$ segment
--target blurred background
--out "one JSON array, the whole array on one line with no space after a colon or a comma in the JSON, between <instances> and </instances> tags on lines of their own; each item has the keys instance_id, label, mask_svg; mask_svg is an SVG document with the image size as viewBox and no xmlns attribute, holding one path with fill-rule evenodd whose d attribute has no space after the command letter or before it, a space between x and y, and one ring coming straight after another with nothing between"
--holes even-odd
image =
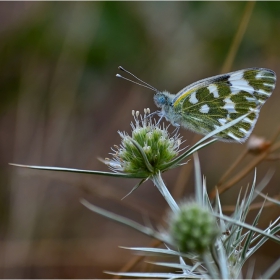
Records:
<instances>
[{"instance_id":1,"label":"blurred background","mask_svg":"<svg viewBox=\"0 0 280 280\"><path fill-rule=\"evenodd\" d=\"M150 223L158 225L166 214L167 205L151 182L147 182L125 199L121 200L138 181L68 173L25 170L9 166L11 162L16 163L108 171L107 167L96 158L108 157L112 146L121 142L117 130L130 132L131 110L156 109L153 103L153 92L115 77L119 64L158 89L175 93L192 82L221 73L222 69L232 71L250 67L267 67L280 74L280 2L256 2L250 14L247 2L0 2L0 88L1 92L0 119L0 278L109 278L103 271L118 271L133 258L133 253L117 246L150 246L153 240L135 231L101 217L82 206L78 199L84 198L99 206L144 224ZM207 179L207 186L210 192L224 173L239 155L246 149L246 145L223 143L219 142L207 147L199 153L203 173ZM269 139L275 132L280 122L279 99L279 84L262 110L253 134ZM280 165L278 160L261 162L257 170L257 183L271 170L275 172L265 191L271 196L279 195ZM256 274L263 272L279 255L280 247L268 242L256 255ZM224 205L234 205L239 190L253 181L252 171L230 190L221 196ZM191 197L193 193L193 169L191 160L185 169L186 175L182 197ZM259 227L265 227L280 214L279 208L269 207L264 210ZM164 179L171 192L182 175L179 168L164 174ZM245 27L231 64L224 66L242 22ZM199 138L189 131L180 129L187 146Z\"/></svg>"}]
</instances>

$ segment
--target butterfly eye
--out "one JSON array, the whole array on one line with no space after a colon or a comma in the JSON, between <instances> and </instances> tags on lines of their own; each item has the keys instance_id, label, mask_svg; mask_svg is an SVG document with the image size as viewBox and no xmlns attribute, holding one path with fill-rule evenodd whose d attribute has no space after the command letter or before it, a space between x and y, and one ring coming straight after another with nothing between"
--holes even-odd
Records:
<instances>
[{"instance_id":1,"label":"butterfly eye","mask_svg":"<svg viewBox=\"0 0 280 280\"><path fill-rule=\"evenodd\" d=\"M166 104L166 96L162 95L162 92L161 94L157 94L154 96L154 100L157 106L160 107L161 107Z\"/></svg>"}]
</instances>

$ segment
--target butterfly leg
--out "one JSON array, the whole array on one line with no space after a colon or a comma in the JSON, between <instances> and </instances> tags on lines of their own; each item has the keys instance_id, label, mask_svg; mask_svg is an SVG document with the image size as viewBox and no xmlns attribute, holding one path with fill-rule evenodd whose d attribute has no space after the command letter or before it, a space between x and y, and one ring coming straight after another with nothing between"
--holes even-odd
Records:
<instances>
[{"instance_id":1,"label":"butterfly leg","mask_svg":"<svg viewBox=\"0 0 280 280\"><path fill-rule=\"evenodd\" d=\"M158 119L158 121L156 125L158 126L163 117L161 114L159 121Z\"/></svg>"},{"instance_id":2,"label":"butterfly leg","mask_svg":"<svg viewBox=\"0 0 280 280\"><path fill-rule=\"evenodd\" d=\"M150 118L155 115L157 115L155 114L159 115L160 111L157 111L153 112L147 115L146 118Z\"/></svg>"}]
</instances>

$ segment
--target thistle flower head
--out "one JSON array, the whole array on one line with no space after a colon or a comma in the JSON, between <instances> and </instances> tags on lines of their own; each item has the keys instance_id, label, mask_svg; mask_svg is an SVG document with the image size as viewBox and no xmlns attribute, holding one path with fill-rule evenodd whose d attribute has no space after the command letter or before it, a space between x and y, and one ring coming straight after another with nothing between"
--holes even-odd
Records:
<instances>
[{"instance_id":1,"label":"thistle flower head","mask_svg":"<svg viewBox=\"0 0 280 280\"><path fill-rule=\"evenodd\" d=\"M181 142L181 138L176 134L171 136L168 131L164 126L161 127L156 121L151 118L149 109L144 109L144 116L140 115L139 111L131 111L135 121L131 123L132 131L132 135L130 136L125 132L118 132L122 139L120 146L115 145L112 153L113 157L112 159L106 159L106 163L113 171L134 174L141 177L148 177L158 171L162 170L163 165L174 159L178 155Z\"/></svg>"},{"instance_id":2,"label":"thistle flower head","mask_svg":"<svg viewBox=\"0 0 280 280\"><path fill-rule=\"evenodd\" d=\"M219 231L214 217L208 209L203 207L199 204L195 202L191 202L182 204L179 211L172 214L169 223L169 228L171 237L174 243L178 248L181 252L190 253L197 253L201 254L207 250L215 240L215 238L219 235Z\"/></svg>"}]
</instances>

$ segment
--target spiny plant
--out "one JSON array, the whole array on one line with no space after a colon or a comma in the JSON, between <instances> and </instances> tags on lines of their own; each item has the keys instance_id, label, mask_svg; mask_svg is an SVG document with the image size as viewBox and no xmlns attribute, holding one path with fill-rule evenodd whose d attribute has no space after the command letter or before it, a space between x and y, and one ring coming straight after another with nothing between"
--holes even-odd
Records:
<instances>
[{"instance_id":1,"label":"spiny plant","mask_svg":"<svg viewBox=\"0 0 280 280\"><path fill-rule=\"evenodd\" d=\"M121 144L112 148L111 159L107 158L103 161L113 172L106 172L39 166L13 165L23 167L44 170L75 172L126 178L138 178L139 182L130 193L135 190L147 180L151 180L161 193L168 204L170 209L167 225L160 230L156 230L100 208L83 199L81 203L92 211L137 230L162 242L166 248L142 247L125 248L144 255L171 256L176 258L177 262L152 262L157 266L164 266L175 272L162 273L138 272L106 272L119 276L147 278L209 278L214 279L243 278L242 269L246 262L268 239L280 245L280 239L276 234L280 231L279 217L264 229L256 228L263 209L262 206L250 226L246 221L251 204L265 186L268 179L256 186L256 171L251 188L247 187L244 197L240 192L233 212L230 217L224 214L218 191L216 193L215 200L211 201L207 193L206 180L201 174L200 166L197 152L216 141L210 138L235 125L248 116L246 114L216 129L189 148L180 148L183 142L177 130L173 133L168 133L168 127L162 126L150 115L149 109L145 109L143 117L139 112L132 112L134 120L131 124L132 130L131 136L125 132L119 132L121 139ZM162 173L185 164L190 155L194 160L196 182L195 187L194 197L178 204L168 190L162 178ZM279 260L262 275L267 278L271 277L280 266Z\"/></svg>"}]
</instances>

